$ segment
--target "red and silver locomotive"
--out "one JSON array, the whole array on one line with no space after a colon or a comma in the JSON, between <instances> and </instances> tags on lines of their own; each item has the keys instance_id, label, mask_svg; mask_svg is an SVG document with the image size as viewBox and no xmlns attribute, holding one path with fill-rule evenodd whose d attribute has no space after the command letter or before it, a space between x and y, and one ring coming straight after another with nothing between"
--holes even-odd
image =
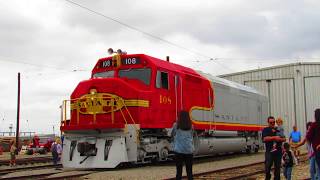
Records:
<instances>
[{"instance_id":1,"label":"red and silver locomotive","mask_svg":"<svg viewBox=\"0 0 320 180\"><path fill-rule=\"evenodd\" d=\"M138 163L167 160L172 154L171 148L170 133L172 126L181 110L185 110L189 112L195 132L194 136L195 156L202 156L241 151L258 151L260 144L259 131L263 128L267 113L268 104L266 97L249 87L219 78L173 63L168 60L162 60L142 54L130 54L126 55L117 55L99 59L92 71L91 79L80 82L72 94L70 100L64 100L61 130L64 134L64 141L62 161L64 167L85 168L113 168L124 162Z\"/></svg>"}]
</instances>

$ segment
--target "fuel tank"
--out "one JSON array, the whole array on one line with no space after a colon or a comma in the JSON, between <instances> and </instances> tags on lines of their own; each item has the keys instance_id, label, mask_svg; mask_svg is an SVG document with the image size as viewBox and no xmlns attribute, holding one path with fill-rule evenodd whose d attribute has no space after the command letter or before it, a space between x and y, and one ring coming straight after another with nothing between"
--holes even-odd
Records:
<instances>
[{"instance_id":1,"label":"fuel tank","mask_svg":"<svg viewBox=\"0 0 320 180\"><path fill-rule=\"evenodd\" d=\"M227 138L213 137L199 137L194 140L195 142L194 146L195 148L195 155L201 156L206 155L212 155L221 153L226 152L239 152L245 150L246 146L246 139L241 137L231 137Z\"/></svg>"}]
</instances>

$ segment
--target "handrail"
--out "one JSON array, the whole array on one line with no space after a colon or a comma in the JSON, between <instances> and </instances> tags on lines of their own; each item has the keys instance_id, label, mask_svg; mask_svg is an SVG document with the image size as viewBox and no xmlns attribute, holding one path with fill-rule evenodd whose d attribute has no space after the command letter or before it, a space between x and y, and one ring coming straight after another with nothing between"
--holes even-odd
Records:
<instances>
[{"instance_id":1,"label":"handrail","mask_svg":"<svg viewBox=\"0 0 320 180\"><path fill-rule=\"evenodd\" d=\"M71 123L71 119L73 119L72 114L73 110L76 110L76 117L77 121L76 125L80 125L80 114L85 114L94 116L93 117L93 124L96 124L96 115L98 114L102 114L111 113L111 123L114 124L115 122L115 117L114 112L118 110L119 110L126 125L128 125L128 119L127 119L125 114L127 114L134 125L135 130L138 132L139 128L129 110L127 106L127 105L132 106L132 100L128 100L125 102L122 98L118 97L111 97L95 96L91 96L89 93L88 97L77 98L68 100L64 100L63 103L62 107L63 119L61 120L62 126L67 126L67 114L68 112L70 113L69 126ZM136 104L142 103L140 104L143 104L139 106L144 106L148 105L148 102L137 100ZM109 111L104 111L102 103L104 103L104 105L111 107ZM81 108L86 108L92 110L88 112L83 112L82 113ZM67 109L67 104L70 103L69 107L71 107L69 111ZM123 112L125 111L126 113Z\"/></svg>"}]
</instances>

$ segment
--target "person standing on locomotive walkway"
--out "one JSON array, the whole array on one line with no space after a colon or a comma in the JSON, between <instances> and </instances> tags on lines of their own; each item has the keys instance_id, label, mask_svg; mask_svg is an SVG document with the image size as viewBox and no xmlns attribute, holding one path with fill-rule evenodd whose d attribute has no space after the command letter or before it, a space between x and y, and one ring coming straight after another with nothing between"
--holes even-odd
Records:
<instances>
[{"instance_id":1,"label":"person standing on locomotive walkway","mask_svg":"<svg viewBox=\"0 0 320 180\"><path fill-rule=\"evenodd\" d=\"M270 173L272 165L274 164L275 168L274 169L274 179L276 180L280 180L281 159L282 157L282 142L286 142L286 138L281 137L276 135L276 132L274 131L275 127L275 118L271 116L269 116L267 120L268 122L268 127L264 128L262 132L262 139L265 144L265 150L266 148L265 157L265 178L266 180L270 180L271 179L271 175ZM273 149L273 143L276 142L277 144L276 151L272 151Z\"/></svg>"},{"instance_id":2,"label":"person standing on locomotive walkway","mask_svg":"<svg viewBox=\"0 0 320 180\"><path fill-rule=\"evenodd\" d=\"M192 180L193 178L192 172L193 156L194 147L193 146L193 136L192 123L189 116L189 113L185 111L181 111L179 115L179 117L177 123L174 123L172 130L171 137L173 137L173 150L175 154L176 168L176 179L178 180L182 179L182 173L183 163L185 163L187 176L188 176L188 180Z\"/></svg>"}]
</instances>

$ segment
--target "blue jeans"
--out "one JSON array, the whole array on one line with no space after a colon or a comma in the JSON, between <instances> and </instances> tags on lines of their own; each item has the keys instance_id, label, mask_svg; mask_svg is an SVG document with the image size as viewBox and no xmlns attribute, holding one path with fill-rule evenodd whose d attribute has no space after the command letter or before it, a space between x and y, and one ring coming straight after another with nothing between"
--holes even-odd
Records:
<instances>
[{"instance_id":1,"label":"blue jeans","mask_svg":"<svg viewBox=\"0 0 320 180\"><path fill-rule=\"evenodd\" d=\"M291 175L293 167L284 167L283 173L285 177L287 180L291 180Z\"/></svg>"},{"instance_id":2,"label":"blue jeans","mask_svg":"<svg viewBox=\"0 0 320 180\"><path fill-rule=\"evenodd\" d=\"M315 157L316 165L319 166L315 169L317 169L318 178L320 178L320 151L319 150L315 153Z\"/></svg>"},{"instance_id":3,"label":"blue jeans","mask_svg":"<svg viewBox=\"0 0 320 180\"><path fill-rule=\"evenodd\" d=\"M314 156L309 158L310 164L310 174L311 180L316 180L318 178L319 180L319 168L317 166L315 157Z\"/></svg>"}]
</instances>

